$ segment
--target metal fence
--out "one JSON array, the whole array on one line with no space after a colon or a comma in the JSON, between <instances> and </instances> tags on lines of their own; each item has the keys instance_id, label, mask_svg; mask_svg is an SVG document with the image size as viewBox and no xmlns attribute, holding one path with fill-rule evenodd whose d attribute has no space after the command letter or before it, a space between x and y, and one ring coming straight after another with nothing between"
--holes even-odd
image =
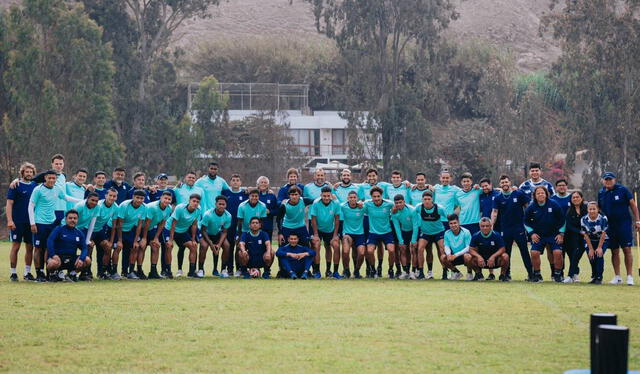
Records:
<instances>
[{"instance_id":1,"label":"metal fence","mask_svg":"<svg viewBox=\"0 0 640 374\"><path fill-rule=\"evenodd\" d=\"M266 110L270 111L274 110L278 111L283 110L299 110L305 113L309 113L309 84L255 83L219 83L219 89L221 93L226 93L229 98L229 104L228 109L233 110ZM200 85L197 81L188 84L188 108L191 109L194 98Z\"/></svg>"}]
</instances>

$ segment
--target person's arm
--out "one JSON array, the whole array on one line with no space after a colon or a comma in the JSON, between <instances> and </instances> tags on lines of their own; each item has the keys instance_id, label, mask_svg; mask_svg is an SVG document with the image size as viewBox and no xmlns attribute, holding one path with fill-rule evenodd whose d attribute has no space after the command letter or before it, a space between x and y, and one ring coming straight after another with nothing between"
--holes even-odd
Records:
<instances>
[{"instance_id":1,"label":"person's arm","mask_svg":"<svg viewBox=\"0 0 640 374\"><path fill-rule=\"evenodd\" d=\"M418 232L420 227L420 223L419 216L421 207L417 206L414 212L414 214L412 218L413 222L413 231L412 233L411 244L416 244L417 242L418 236Z\"/></svg>"},{"instance_id":2,"label":"person's arm","mask_svg":"<svg viewBox=\"0 0 640 374\"><path fill-rule=\"evenodd\" d=\"M494 208L493 207L491 214L491 218L492 226L495 226L497 219L498 213L498 209Z\"/></svg>"},{"instance_id":3,"label":"person's arm","mask_svg":"<svg viewBox=\"0 0 640 374\"><path fill-rule=\"evenodd\" d=\"M117 218L112 220L112 228L110 231L110 237L108 242L109 244L109 248L111 249L113 245L113 243L115 239L115 235L117 228Z\"/></svg>"},{"instance_id":4,"label":"person's arm","mask_svg":"<svg viewBox=\"0 0 640 374\"><path fill-rule=\"evenodd\" d=\"M191 226L191 235L192 239L197 240L197 224L198 220L196 219L195 219Z\"/></svg>"},{"instance_id":5,"label":"person's arm","mask_svg":"<svg viewBox=\"0 0 640 374\"><path fill-rule=\"evenodd\" d=\"M214 244L210 238L210 237L207 231L207 226L204 224L202 224L201 227L201 232L203 237L207 244L208 243L212 248L214 245Z\"/></svg>"},{"instance_id":6,"label":"person's arm","mask_svg":"<svg viewBox=\"0 0 640 374\"><path fill-rule=\"evenodd\" d=\"M124 221L124 219L122 218L117 218L116 222L117 224L118 242L117 247L121 249L123 248L123 240L122 229ZM113 228L115 229L116 227L114 226Z\"/></svg>"},{"instance_id":7,"label":"person's arm","mask_svg":"<svg viewBox=\"0 0 640 374\"><path fill-rule=\"evenodd\" d=\"M313 235L315 238L319 238L319 236L317 224L317 217L314 215L312 215L311 219L311 223L313 234Z\"/></svg>"},{"instance_id":8,"label":"person's arm","mask_svg":"<svg viewBox=\"0 0 640 374\"><path fill-rule=\"evenodd\" d=\"M177 219L174 218L172 221L172 224L170 230L169 242L171 242L172 243L174 239L175 229L177 223Z\"/></svg>"},{"instance_id":9,"label":"person's arm","mask_svg":"<svg viewBox=\"0 0 640 374\"><path fill-rule=\"evenodd\" d=\"M334 225L333 238L338 238L339 236L339 232L340 216L339 214L335 214L334 217Z\"/></svg>"},{"instance_id":10,"label":"person's arm","mask_svg":"<svg viewBox=\"0 0 640 374\"><path fill-rule=\"evenodd\" d=\"M477 248L472 246L473 244L469 246L469 252L471 256L475 257L478 262L478 266L482 268L484 265L484 260L482 256L477 252Z\"/></svg>"},{"instance_id":11,"label":"person's arm","mask_svg":"<svg viewBox=\"0 0 640 374\"><path fill-rule=\"evenodd\" d=\"M97 219L97 217L93 217L91 221L90 222L87 232L86 239L87 245L89 245L91 241L92 234L94 230L95 226L95 223Z\"/></svg>"},{"instance_id":12,"label":"person's arm","mask_svg":"<svg viewBox=\"0 0 640 374\"><path fill-rule=\"evenodd\" d=\"M57 226L52 232L49 236L47 240L47 259L54 257L56 254L56 248L55 241L58 235L61 226Z\"/></svg>"},{"instance_id":13,"label":"person's arm","mask_svg":"<svg viewBox=\"0 0 640 374\"><path fill-rule=\"evenodd\" d=\"M37 227L35 221L35 203L32 201L30 201L28 207L28 212L31 229L32 232L35 233L37 232Z\"/></svg>"},{"instance_id":14,"label":"person's arm","mask_svg":"<svg viewBox=\"0 0 640 374\"><path fill-rule=\"evenodd\" d=\"M286 214L286 205L284 202L282 205L281 203L276 219L276 221L279 232L283 231L282 230L282 228L283 220Z\"/></svg>"},{"instance_id":15,"label":"person's arm","mask_svg":"<svg viewBox=\"0 0 640 374\"><path fill-rule=\"evenodd\" d=\"M222 246L222 245L226 239L228 230L226 229L228 228L223 227L221 230L221 232L219 240L217 244L217 246Z\"/></svg>"},{"instance_id":16,"label":"person's arm","mask_svg":"<svg viewBox=\"0 0 640 374\"><path fill-rule=\"evenodd\" d=\"M245 252L246 252L246 245L244 241L244 235L246 234L243 234L243 236L238 244L240 251Z\"/></svg>"},{"instance_id":17,"label":"person's arm","mask_svg":"<svg viewBox=\"0 0 640 374\"><path fill-rule=\"evenodd\" d=\"M636 229L640 231L640 216L638 207L636 202L634 198L629 200L629 205L633 214L635 223L634 225Z\"/></svg>"},{"instance_id":18,"label":"person's arm","mask_svg":"<svg viewBox=\"0 0 640 374\"><path fill-rule=\"evenodd\" d=\"M244 205L240 205L237 212L237 222L236 235L239 236L242 232L243 223L244 217ZM249 220L252 217L248 217Z\"/></svg>"},{"instance_id":19,"label":"person's arm","mask_svg":"<svg viewBox=\"0 0 640 374\"><path fill-rule=\"evenodd\" d=\"M79 248L81 251L79 258L82 262L84 262L87 256L88 252L87 242L90 241L90 237L86 238L81 238L85 240L80 240L80 243L78 243ZM84 235L81 231L79 235Z\"/></svg>"},{"instance_id":20,"label":"person's arm","mask_svg":"<svg viewBox=\"0 0 640 374\"><path fill-rule=\"evenodd\" d=\"M147 218L143 221L143 225L142 236L146 238L150 227L151 219L152 218ZM156 231L161 231L159 230L158 230Z\"/></svg>"},{"instance_id":21,"label":"person's arm","mask_svg":"<svg viewBox=\"0 0 640 374\"><path fill-rule=\"evenodd\" d=\"M139 240L141 237L142 228L143 224L143 220L141 219L137 222L134 240L134 244L133 244L135 248L141 247Z\"/></svg>"},{"instance_id":22,"label":"person's arm","mask_svg":"<svg viewBox=\"0 0 640 374\"><path fill-rule=\"evenodd\" d=\"M269 257L269 259L272 255L271 241L267 240L265 241L266 251L267 257Z\"/></svg>"},{"instance_id":23,"label":"person's arm","mask_svg":"<svg viewBox=\"0 0 640 374\"><path fill-rule=\"evenodd\" d=\"M391 221L395 230L396 237L397 237L399 245L404 245L404 242L402 237L402 233L399 221L397 217L398 216L392 215Z\"/></svg>"},{"instance_id":24,"label":"person's arm","mask_svg":"<svg viewBox=\"0 0 640 374\"><path fill-rule=\"evenodd\" d=\"M14 201L12 198L7 198L5 208L7 220L7 226L9 230L13 230L16 228L15 224L12 219L12 212ZM14 191L14 189L10 189L9 192Z\"/></svg>"},{"instance_id":25,"label":"person's arm","mask_svg":"<svg viewBox=\"0 0 640 374\"><path fill-rule=\"evenodd\" d=\"M157 229L153 239L151 240L154 241L158 241L162 231L162 228L165 227L166 223L166 219L164 219L157 225L158 229ZM145 236L146 238L146 233Z\"/></svg>"}]
</instances>

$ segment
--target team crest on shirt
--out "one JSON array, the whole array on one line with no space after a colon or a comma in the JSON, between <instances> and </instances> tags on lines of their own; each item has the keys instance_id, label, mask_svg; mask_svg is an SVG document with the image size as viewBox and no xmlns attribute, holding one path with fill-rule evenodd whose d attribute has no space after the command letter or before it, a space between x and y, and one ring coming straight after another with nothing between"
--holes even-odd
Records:
<instances>
[{"instance_id":1,"label":"team crest on shirt","mask_svg":"<svg viewBox=\"0 0 640 374\"><path fill-rule=\"evenodd\" d=\"M266 203L267 201L267 204L270 204L270 199L267 199Z\"/></svg>"},{"instance_id":2,"label":"team crest on shirt","mask_svg":"<svg viewBox=\"0 0 640 374\"><path fill-rule=\"evenodd\" d=\"M80 239L77 235L76 237L76 242L79 242L80 240Z\"/></svg>"},{"instance_id":3,"label":"team crest on shirt","mask_svg":"<svg viewBox=\"0 0 640 374\"><path fill-rule=\"evenodd\" d=\"M258 240L258 244L262 244L262 240Z\"/></svg>"},{"instance_id":4,"label":"team crest on shirt","mask_svg":"<svg viewBox=\"0 0 640 374\"><path fill-rule=\"evenodd\" d=\"M514 204L515 203L517 202L517 198L514 197L513 200Z\"/></svg>"},{"instance_id":5,"label":"team crest on shirt","mask_svg":"<svg viewBox=\"0 0 640 374\"><path fill-rule=\"evenodd\" d=\"M494 241L491 241L491 244L492 246L496 244L495 243Z\"/></svg>"},{"instance_id":6,"label":"team crest on shirt","mask_svg":"<svg viewBox=\"0 0 640 374\"><path fill-rule=\"evenodd\" d=\"M549 214L550 213L552 212L552 208L550 206L548 209Z\"/></svg>"},{"instance_id":7,"label":"team crest on shirt","mask_svg":"<svg viewBox=\"0 0 640 374\"><path fill-rule=\"evenodd\" d=\"M40 244L40 240L36 240L35 242L35 246L39 246Z\"/></svg>"},{"instance_id":8,"label":"team crest on shirt","mask_svg":"<svg viewBox=\"0 0 640 374\"><path fill-rule=\"evenodd\" d=\"M614 198L615 200L619 200L619 196L617 195L615 195Z\"/></svg>"},{"instance_id":9,"label":"team crest on shirt","mask_svg":"<svg viewBox=\"0 0 640 374\"><path fill-rule=\"evenodd\" d=\"M14 234L13 237L14 240L17 240L17 234Z\"/></svg>"}]
</instances>

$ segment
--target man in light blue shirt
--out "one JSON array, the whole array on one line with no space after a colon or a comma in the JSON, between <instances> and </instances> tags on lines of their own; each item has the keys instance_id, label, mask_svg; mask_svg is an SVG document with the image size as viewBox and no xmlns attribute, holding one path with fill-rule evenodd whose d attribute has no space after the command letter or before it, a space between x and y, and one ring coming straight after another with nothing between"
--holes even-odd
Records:
<instances>
[{"instance_id":1,"label":"man in light blue shirt","mask_svg":"<svg viewBox=\"0 0 640 374\"><path fill-rule=\"evenodd\" d=\"M464 173L461 175L460 182L462 188L457 192L456 197L460 207L459 220L459 224L470 232L472 235L479 231L479 222L481 217L480 198L482 191L476 184L474 187L471 173Z\"/></svg>"},{"instance_id":2,"label":"man in light blue shirt","mask_svg":"<svg viewBox=\"0 0 640 374\"><path fill-rule=\"evenodd\" d=\"M314 174L314 182L309 183L304 186L303 193L303 198L308 198L312 200L316 200L321 196L321 192L324 187L330 188L332 194L334 193L333 189L330 184L326 182L325 177L325 171L321 168L317 168Z\"/></svg>"},{"instance_id":3,"label":"man in light blue shirt","mask_svg":"<svg viewBox=\"0 0 640 374\"><path fill-rule=\"evenodd\" d=\"M202 197L201 209L205 211L215 207L215 200L217 196L221 195L223 190L230 190L230 187L224 179L218 175L219 165L215 162L210 162L208 166L208 174L202 177L195 182L195 186L203 189L204 193Z\"/></svg>"},{"instance_id":4,"label":"man in light blue shirt","mask_svg":"<svg viewBox=\"0 0 640 374\"><path fill-rule=\"evenodd\" d=\"M472 235L469 230L461 226L458 216L454 214L448 216L449 229L444 233L444 252L440 256L440 260L444 267L453 271L452 280L459 280L462 276L461 272L455 267L458 265L466 265L469 269L471 266L471 255L468 253Z\"/></svg>"},{"instance_id":5,"label":"man in light blue shirt","mask_svg":"<svg viewBox=\"0 0 640 374\"><path fill-rule=\"evenodd\" d=\"M77 169L72 182L67 182L65 185L65 193L68 195L80 200L84 199L86 190L85 184L87 177L88 173L86 169ZM66 206L66 210L73 209L76 203L67 202Z\"/></svg>"},{"instance_id":6,"label":"man in light blue shirt","mask_svg":"<svg viewBox=\"0 0 640 374\"><path fill-rule=\"evenodd\" d=\"M310 207L309 212L310 219L313 236L312 241L312 248L315 252L315 263L320 264L320 247L324 242L325 250L326 272L324 276L342 280L343 276L339 272L340 253L339 242L339 220L341 207L339 203L332 199L332 189L328 185L322 188L320 197L316 199ZM333 258L333 273L331 270L331 264ZM305 186L305 192L309 190Z\"/></svg>"},{"instance_id":7,"label":"man in light blue shirt","mask_svg":"<svg viewBox=\"0 0 640 374\"><path fill-rule=\"evenodd\" d=\"M449 229L448 224L447 216L454 213L459 215L460 211L460 204L457 197L460 190L460 188L451 184L452 177L449 171L442 171L440 174L440 184L433 185L434 197L434 203L436 204L444 210L445 215L441 216L441 220L446 230Z\"/></svg>"}]
</instances>

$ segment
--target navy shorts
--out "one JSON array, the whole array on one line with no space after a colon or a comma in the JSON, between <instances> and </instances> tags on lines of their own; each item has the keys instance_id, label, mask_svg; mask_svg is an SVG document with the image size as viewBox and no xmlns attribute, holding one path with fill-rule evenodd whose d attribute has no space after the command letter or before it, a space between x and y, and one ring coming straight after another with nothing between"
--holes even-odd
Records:
<instances>
[{"instance_id":1,"label":"navy shorts","mask_svg":"<svg viewBox=\"0 0 640 374\"><path fill-rule=\"evenodd\" d=\"M367 240L367 245L376 245L381 242L385 244L385 245L394 243L394 238L392 233L388 231L388 233L381 234L369 233Z\"/></svg>"},{"instance_id":2,"label":"navy shorts","mask_svg":"<svg viewBox=\"0 0 640 374\"><path fill-rule=\"evenodd\" d=\"M541 236L539 241L537 242L539 243L532 243L531 247L531 251L537 251L541 253L544 253L544 251L547 245L551 245L551 250L561 250L562 246L556 242L555 237L556 236L549 236L543 237Z\"/></svg>"},{"instance_id":3,"label":"navy shorts","mask_svg":"<svg viewBox=\"0 0 640 374\"><path fill-rule=\"evenodd\" d=\"M191 231L187 231L183 233L180 233L174 232L174 240L176 244L180 247L184 247L186 243L190 241L195 241L190 232Z\"/></svg>"},{"instance_id":4,"label":"navy shorts","mask_svg":"<svg viewBox=\"0 0 640 374\"><path fill-rule=\"evenodd\" d=\"M402 239L404 244L402 245L406 245L408 246L411 242L413 231L401 231L401 233ZM399 242L397 239L397 235L394 235L394 242L395 244L399 244Z\"/></svg>"},{"instance_id":5,"label":"navy shorts","mask_svg":"<svg viewBox=\"0 0 640 374\"><path fill-rule=\"evenodd\" d=\"M48 238L53 230L55 229L56 225L54 224L36 224L37 228L37 233L33 235L33 245L38 248L47 248L47 242Z\"/></svg>"},{"instance_id":6,"label":"navy shorts","mask_svg":"<svg viewBox=\"0 0 640 374\"><path fill-rule=\"evenodd\" d=\"M71 271L75 270L75 263L80 257L81 256L73 255L57 255L60 259L61 264L58 270L66 270Z\"/></svg>"},{"instance_id":7,"label":"navy shorts","mask_svg":"<svg viewBox=\"0 0 640 374\"><path fill-rule=\"evenodd\" d=\"M603 250L603 255L605 251L610 248L610 244L609 240L611 239L606 239L603 244L602 248ZM594 250L598 247L599 241L600 240L591 240L591 243ZM588 255L589 248L586 242L584 243L585 247L585 251Z\"/></svg>"},{"instance_id":8,"label":"navy shorts","mask_svg":"<svg viewBox=\"0 0 640 374\"><path fill-rule=\"evenodd\" d=\"M320 240L326 244L329 244L333 238L333 232L328 233L326 232L318 231L318 235Z\"/></svg>"},{"instance_id":9,"label":"navy shorts","mask_svg":"<svg viewBox=\"0 0 640 374\"><path fill-rule=\"evenodd\" d=\"M32 244L33 240L33 235L31 232L31 228L29 222L25 223L15 223L16 228L15 230L11 230L10 234L10 238L11 242L24 243L28 244Z\"/></svg>"},{"instance_id":10,"label":"navy shorts","mask_svg":"<svg viewBox=\"0 0 640 374\"><path fill-rule=\"evenodd\" d=\"M249 256L249 260L247 264L248 269L249 268L264 268L266 265L263 258L264 254L264 252L248 252Z\"/></svg>"},{"instance_id":11,"label":"navy shorts","mask_svg":"<svg viewBox=\"0 0 640 374\"><path fill-rule=\"evenodd\" d=\"M134 228L133 230L126 232L122 232L122 237L123 247L126 248L132 248L134 243L135 235L136 231Z\"/></svg>"},{"instance_id":12,"label":"navy shorts","mask_svg":"<svg viewBox=\"0 0 640 374\"><path fill-rule=\"evenodd\" d=\"M222 232L218 232L218 233L214 235L210 234L208 234L209 238L210 238L212 243L217 244L219 242L220 238Z\"/></svg>"},{"instance_id":13,"label":"navy shorts","mask_svg":"<svg viewBox=\"0 0 640 374\"><path fill-rule=\"evenodd\" d=\"M419 236L419 239L426 240L428 244L429 243L437 243L438 241L443 239L444 235L444 231L436 234L425 234L421 233Z\"/></svg>"},{"instance_id":14,"label":"navy shorts","mask_svg":"<svg viewBox=\"0 0 640 374\"><path fill-rule=\"evenodd\" d=\"M470 223L472 224L468 224L460 225L464 228L468 230L471 234L472 235L478 232L479 232L479 223Z\"/></svg>"},{"instance_id":15,"label":"navy shorts","mask_svg":"<svg viewBox=\"0 0 640 374\"><path fill-rule=\"evenodd\" d=\"M456 257L452 263L452 265L464 265L464 255L459 255L461 256Z\"/></svg>"},{"instance_id":16,"label":"navy shorts","mask_svg":"<svg viewBox=\"0 0 640 374\"><path fill-rule=\"evenodd\" d=\"M160 234L158 235L158 239L161 244L165 244L165 238L169 236L170 232L170 231L165 228L162 228ZM158 230L157 226L153 228L148 230L147 235L147 243L150 243L153 239L158 231Z\"/></svg>"},{"instance_id":17,"label":"navy shorts","mask_svg":"<svg viewBox=\"0 0 640 374\"><path fill-rule=\"evenodd\" d=\"M614 249L622 248L627 247L631 247L633 242L633 229L630 221L626 223L618 224L613 225L609 223L609 230L607 231L609 244L609 248Z\"/></svg>"},{"instance_id":18,"label":"navy shorts","mask_svg":"<svg viewBox=\"0 0 640 374\"><path fill-rule=\"evenodd\" d=\"M353 243L352 245L356 247L356 248L360 246L365 246L366 244L366 238L364 234L354 234L344 233L343 236L346 235L350 237L352 239Z\"/></svg>"},{"instance_id":19,"label":"navy shorts","mask_svg":"<svg viewBox=\"0 0 640 374\"><path fill-rule=\"evenodd\" d=\"M300 244L308 244L309 242L309 234L306 226L302 226L297 228L292 229L284 227L282 227L282 232L281 232L284 237L286 242L288 242L288 238L290 234L294 233L298 235Z\"/></svg>"},{"instance_id":20,"label":"navy shorts","mask_svg":"<svg viewBox=\"0 0 640 374\"><path fill-rule=\"evenodd\" d=\"M500 268L502 265L502 259L499 257L495 259L495 261L494 266L490 267L486 264L488 264L489 257L492 255L486 256L484 255L482 256L485 262L485 267L484 265L483 269L493 269Z\"/></svg>"},{"instance_id":21,"label":"navy shorts","mask_svg":"<svg viewBox=\"0 0 640 374\"><path fill-rule=\"evenodd\" d=\"M110 238L111 229L106 225L100 229L94 229L91 239L94 243L94 244L98 245L103 241L108 241Z\"/></svg>"}]
</instances>

